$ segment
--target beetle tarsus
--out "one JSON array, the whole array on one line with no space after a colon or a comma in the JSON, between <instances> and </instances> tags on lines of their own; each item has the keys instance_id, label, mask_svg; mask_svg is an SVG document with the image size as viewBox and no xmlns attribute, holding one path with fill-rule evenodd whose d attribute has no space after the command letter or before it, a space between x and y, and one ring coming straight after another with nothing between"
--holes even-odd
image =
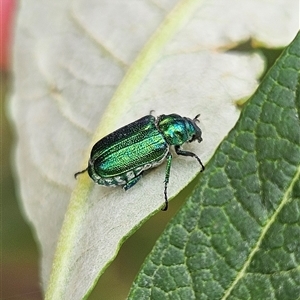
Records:
<instances>
[{"instance_id":1,"label":"beetle tarsus","mask_svg":"<svg viewBox=\"0 0 300 300\"><path fill-rule=\"evenodd\" d=\"M77 179L77 176L87 171L89 169L87 168L74 174L75 179Z\"/></svg>"},{"instance_id":2,"label":"beetle tarsus","mask_svg":"<svg viewBox=\"0 0 300 300\"><path fill-rule=\"evenodd\" d=\"M197 160L201 166L202 167L201 171L202 173L205 169L205 167L200 159L197 155L192 152L186 151L180 149L179 146L175 146L175 150L178 155L187 156L193 157L197 159Z\"/></svg>"},{"instance_id":3,"label":"beetle tarsus","mask_svg":"<svg viewBox=\"0 0 300 300\"><path fill-rule=\"evenodd\" d=\"M162 209L161 207L161 211L167 211L168 209L168 200L166 200L165 205Z\"/></svg>"},{"instance_id":4,"label":"beetle tarsus","mask_svg":"<svg viewBox=\"0 0 300 300\"><path fill-rule=\"evenodd\" d=\"M167 182L165 182L165 188L164 192L165 198L165 206L162 208L160 209L163 211L167 211L168 209L168 204L167 189Z\"/></svg>"}]
</instances>

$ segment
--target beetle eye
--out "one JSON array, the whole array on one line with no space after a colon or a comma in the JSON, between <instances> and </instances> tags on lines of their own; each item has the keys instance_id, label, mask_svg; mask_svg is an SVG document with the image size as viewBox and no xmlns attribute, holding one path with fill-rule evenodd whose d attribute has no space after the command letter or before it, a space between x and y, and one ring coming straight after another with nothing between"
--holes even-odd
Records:
<instances>
[{"instance_id":1,"label":"beetle eye","mask_svg":"<svg viewBox=\"0 0 300 300\"><path fill-rule=\"evenodd\" d=\"M199 136L196 134L194 135L193 135L191 139L190 138L189 142L192 142L197 140L199 143L203 140L201 136Z\"/></svg>"},{"instance_id":2,"label":"beetle eye","mask_svg":"<svg viewBox=\"0 0 300 300\"><path fill-rule=\"evenodd\" d=\"M190 138L189 142L192 142L196 140L196 136L194 134L191 139Z\"/></svg>"}]
</instances>

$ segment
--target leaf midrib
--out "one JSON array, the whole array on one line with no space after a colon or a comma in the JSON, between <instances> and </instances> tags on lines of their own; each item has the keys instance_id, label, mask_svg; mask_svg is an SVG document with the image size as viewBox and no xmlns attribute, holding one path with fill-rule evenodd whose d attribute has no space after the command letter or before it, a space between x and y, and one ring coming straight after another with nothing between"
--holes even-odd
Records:
<instances>
[{"instance_id":1,"label":"leaf midrib","mask_svg":"<svg viewBox=\"0 0 300 300\"><path fill-rule=\"evenodd\" d=\"M244 276L246 273L246 271L252 261L253 258L257 251L259 250L260 246L268 231L272 225L276 220L279 214L282 210L285 205L289 202L291 197L290 196L292 192L293 188L296 183L296 182L300 180L300 166L292 179L290 184L283 195L282 201L271 217L268 220L265 225L262 229L261 233L257 241L252 250L249 254L247 259L244 264L243 268L237 273L237 275L232 283L229 288L225 291L224 296L220 299L224 300L228 298L234 288L238 283Z\"/></svg>"}]
</instances>

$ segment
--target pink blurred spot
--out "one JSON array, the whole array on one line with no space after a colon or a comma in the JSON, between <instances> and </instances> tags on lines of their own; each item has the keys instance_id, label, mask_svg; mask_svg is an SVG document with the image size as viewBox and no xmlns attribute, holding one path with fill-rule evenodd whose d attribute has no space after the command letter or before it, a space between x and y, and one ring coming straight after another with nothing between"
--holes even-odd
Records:
<instances>
[{"instance_id":1,"label":"pink blurred spot","mask_svg":"<svg viewBox=\"0 0 300 300\"><path fill-rule=\"evenodd\" d=\"M1 70L9 70L10 66L10 62L12 50L13 22L16 9L16 0L0 0L0 66Z\"/></svg>"}]
</instances>

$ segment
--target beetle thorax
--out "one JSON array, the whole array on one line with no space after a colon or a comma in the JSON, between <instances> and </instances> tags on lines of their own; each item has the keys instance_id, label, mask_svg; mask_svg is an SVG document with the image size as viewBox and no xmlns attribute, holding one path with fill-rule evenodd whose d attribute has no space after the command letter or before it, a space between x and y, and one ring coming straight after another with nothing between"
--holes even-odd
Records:
<instances>
[{"instance_id":1,"label":"beetle thorax","mask_svg":"<svg viewBox=\"0 0 300 300\"><path fill-rule=\"evenodd\" d=\"M157 122L157 127L169 145L181 145L185 143L193 140L196 132L193 121L182 117L176 114L172 114L170 115L162 115L158 117Z\"/></svg>"}]
</instances>

